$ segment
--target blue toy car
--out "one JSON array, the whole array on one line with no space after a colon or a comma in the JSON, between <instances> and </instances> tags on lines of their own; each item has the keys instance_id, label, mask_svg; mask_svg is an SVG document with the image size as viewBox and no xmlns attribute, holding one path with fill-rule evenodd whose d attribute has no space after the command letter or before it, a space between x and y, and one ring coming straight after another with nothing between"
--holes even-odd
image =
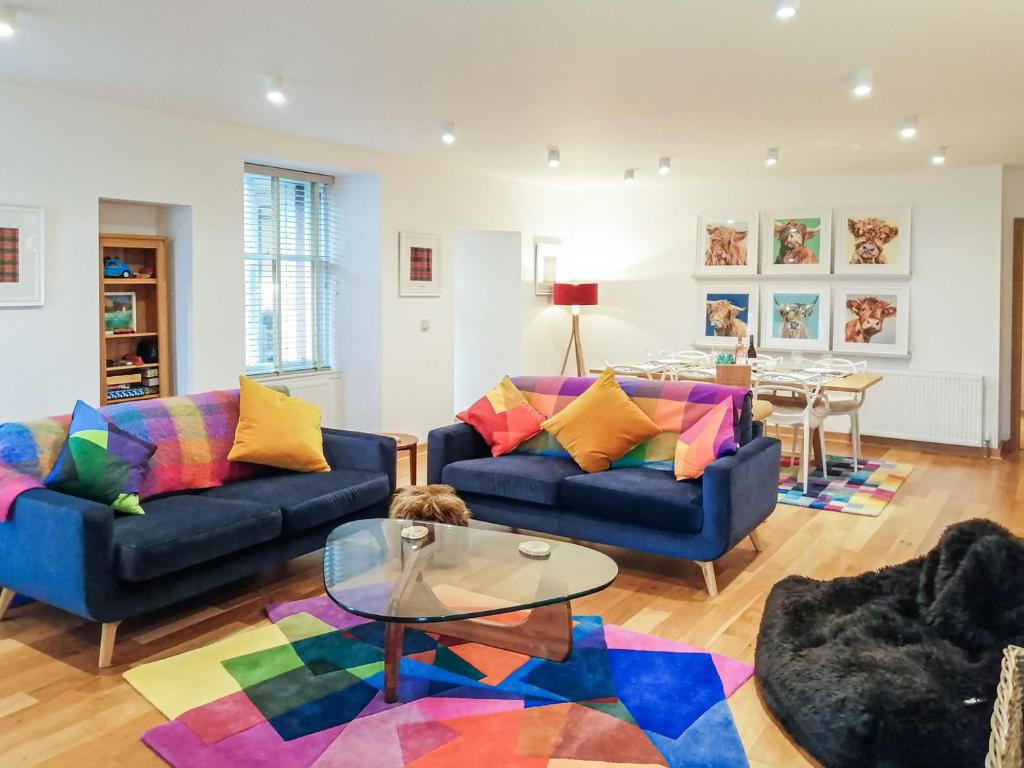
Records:
<instances>
[{"instance_id":1,"label":"blue toy car","mask_svg":"<svg viewBox=\"0 0 1024 768\"><path fill-rule=\"evenodd\" d=\"M104 278L130 278L134 276L133 269L123 259L110 257L104 259Z\"/></svg>"}]
</instances>

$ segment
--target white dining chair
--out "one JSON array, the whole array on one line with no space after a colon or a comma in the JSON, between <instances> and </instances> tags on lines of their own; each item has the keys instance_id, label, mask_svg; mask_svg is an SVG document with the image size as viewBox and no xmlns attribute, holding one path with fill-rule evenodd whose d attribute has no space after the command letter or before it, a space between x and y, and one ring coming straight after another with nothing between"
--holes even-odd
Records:
<instances>
[{"instance_id":1,"label":"white dining chair","mask_svg":"<svg viewBox=\"0 0 1024 768\"><path fill-rule=\"evenodd\" d=\"M684 366L701 367L705 367L713 364L713 358L711 353L691 349L674 352L664 358L665 362L669 362L675 365Z\"/></svg>"},{"instance_id":2,"label":"white dining chair","mask_svg":"<svg viewBox=\"0 0 1024 768\"><path fill-rule=\"evenodd\" d=\"M859 422L859 413L864 401L864 391L850 395L833 393L829 398L829 416L849 416L851 423L850 432L854 466L854 471L858 471L861 448L861 440ZM820 367L843 374L861 374L867 372L867 361L855 361L827 356L817 362Z\"/></svg>"},{"instance_id":3,"label":"white dining chair","mask_svg":"<svg viewBox=\"0 0 1024 768\"><path fill-rule=\"evenodd\" d=\"M642 364L612 363L606 360L605 363L605 368L611 368L615 375L632 376L653 380L655 373L662 374L666 367L652 364Z\"/></svg>"},{"instance_id":4,"label":"white dining chair","mask_svg":"<svg viewBox=\"0 0 1024 768\"><path fill-rule=\"evenodd\" d=\"M775 425L777 430L781 426L788 426L793 430L792 453L796 457L798 432L802 432L801 473L804 494L808 489L811 443L811 435L814 429L818 429L821 449L823 475L828 478L827 455L823 423L829 412L829 396L821 392L821 379L808 381L780 373L766 377L760 376L752 394L755 403L764 395L781 396L772 400L773 412L765 418L766 424Z\"/></svg>"}]
</instances>

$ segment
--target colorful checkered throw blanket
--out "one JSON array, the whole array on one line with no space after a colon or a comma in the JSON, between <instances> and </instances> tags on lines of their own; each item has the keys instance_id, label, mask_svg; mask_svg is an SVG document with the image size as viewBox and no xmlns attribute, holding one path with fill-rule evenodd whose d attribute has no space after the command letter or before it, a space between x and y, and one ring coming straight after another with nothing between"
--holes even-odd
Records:
<instances>
[{"instance_id":1,"label":"colorful checkered throw blanket","mask_svg":"<svg viewBox=\"0 0 1024 768\"><path fill-rule=\"evenodd\" d=\"M676 446L680 433L689 430L724 400L732 400L734 427L749 390L710 383L684 381L654 381L632 377L622 377L616 379L628 397L656 424L664 430L661 434L640 444L620 459L612 463L612 467L643 466L674 470ZM547 418L563 409L594 382L595 377L534 377L520 376L511 379L533 407ZM544 431L517 447L516 453L569 456L564 449L550 433Z\"/></svg>"},{"instance_id":2,"label":"colorful checkered throw blanket","mask_svg":"<svg viewBox=\"0 0 1024 768\"><path fill-rule=\"evenodd\" d=\"M110 422L157 447L140 495L143 499L168 492L215 487L259 473L262 469L254 465L226 460L233 443L238 420L239 392L232 390L116 404L99 409ZM17 496L27 490L40 487L56 461L67 439L70 416L66 415L18 423L0 424L0 522L5 521Z\"/></svg>"}]
</instances>

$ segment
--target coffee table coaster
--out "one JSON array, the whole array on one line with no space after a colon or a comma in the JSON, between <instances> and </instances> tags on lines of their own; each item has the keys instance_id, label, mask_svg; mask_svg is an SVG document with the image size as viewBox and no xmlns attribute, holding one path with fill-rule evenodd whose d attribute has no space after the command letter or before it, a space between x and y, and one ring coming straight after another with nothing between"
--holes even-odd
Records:
<instances>
[{"instance_id":1,"label":"coffee table coaster","mask_svg":"<svg viewBox=\"0 0 1024 768\"><path fill-rule=\"evenodd\" d=\"M526 556L536 558L545 558L550 556L551 548L549 544L545 542L536 540L521 542L518 546L519 552Z\"/></svg>"}]
</instances>

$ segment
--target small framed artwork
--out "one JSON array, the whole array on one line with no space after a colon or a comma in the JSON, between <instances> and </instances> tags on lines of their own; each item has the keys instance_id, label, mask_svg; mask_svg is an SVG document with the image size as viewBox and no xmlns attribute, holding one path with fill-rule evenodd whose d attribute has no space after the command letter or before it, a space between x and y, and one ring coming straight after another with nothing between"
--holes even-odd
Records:
<instances>
[{"instance_id":1,"label":"small framed artwork","mask_svg":"<svg viewBox=\"0 0 1024 768\"><path fill-rule=\"evenodd\" d=\"M834 305L833 350L858 355L908 356L908 348L910 308L910 287L903 285L840 285L835 286Z\"/></svg>"},{"instance_id":2,"label":"small framed artwork","mask_svg":"<svg viewBox=\"0 0 1024 768\"><path fill-rule=\"evenodd\" d=\"M738 337L748 340L751 334L757 336L758 311L758 286L751 285L705 285L701 287L700 299L698 303L697 324L700 331L695 343L706 346L734 346Z\"/></svg>"},{"instance_id":3,"label":"small framed artwork","mask_svg":"<svg viewBox=\"0 0 1024 768\"><path fill-rule=\"evenodd\" d=\"M819 351L828 351L831 339L831 288L829 284L807 283L808 284L786 285L763 284L762 288L761 305L762 309L761 330L761 344L762 348L780 350L793 349Z\"/></svg>"},{"instance_id":4,"label":"small framed artwork","mask_svg":"<svg viewBox=\"0 0 1024 768\"><path fill-rule=\"evenodd\" d=\"M735 275L755 275L758 268L758 214L754 212L706 212L698 215L698 224L695 275L712 277L716 276L727 277Z\"/></svg>"},{"instance_id":5,"label":"small framed artwork","mask_svg":"<svg viewBox=\"0 0 1024 768\"><path fill-rule=\"evenodd\" d=\"M831 269L831 222L830 213L826 208L775 212L768 214L762 236L762 273L768 275L780 275L791 276L828 274Z\"/></svg>"},{"instance_id":6,"label":"small framed artwork","mask_svg":"<svg viewBox=\"0 0 1024 768\"><path fill-rule=\"evenodd\" d=\"M562 246L561 240L552 238L536 237L534 241L534 272L535 296L545 296L553 294L553 286L557 279L557 268Z\"/></svg>"},{"instance_id":7,"label":"small framed artwork","mask_svg":"<svg viewBox=\"0 0 1024 768\"><path fill-rule=\"evenodd\" d=\"M441 236L409 233L401 232L399 238L399 296L404 297L440 297L440 276Z\"/></svg>"},{"instance_id":8,"label":"small framed artwork","mask_svg":"<svg viewBox=\"0 0 1024 768\"><path fill-rule=\"evenodd\" d=\"M42 208L11 205L0 205L0 307L42 306L44 297L44 225Z\"/></svg>"},{"instance_id":9,"label":"small framed artwork","mask_svg":"<svg viewBox=\"0 0 1024 768\"><path fill-rule=\"evenodd\" d=\"M835 216L835 259L834 270L836 274L871 276L910 275L911 210L909 205L873 205L837 209Z\"/></svg>"},{"instance_id":10,"label":"small framed artwork","mask_svg":"<svg viewBox=\"0 0 1024 768\"><path fill-rule=\"evenodd\" d=\"M106 334L111 335L119 333L129 333L137 330L136 319L136 294L132 292L109 292L104 294L104 308L105 330Z\"/></svg>"}]
</instances>

